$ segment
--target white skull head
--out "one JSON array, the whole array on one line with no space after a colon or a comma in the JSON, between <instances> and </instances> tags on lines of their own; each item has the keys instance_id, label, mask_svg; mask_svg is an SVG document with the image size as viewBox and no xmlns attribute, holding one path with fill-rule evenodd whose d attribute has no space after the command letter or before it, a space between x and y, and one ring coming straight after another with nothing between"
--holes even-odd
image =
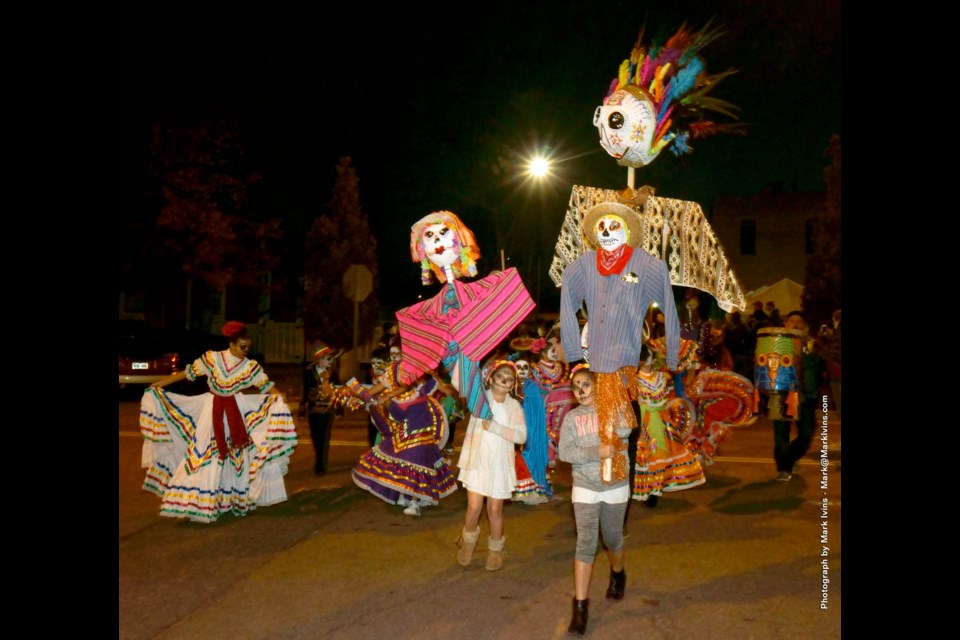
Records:
<instances>
[{"instance_id":1,"label":"white skull head","mask_svg":"<svg viewBox=\"0 0 960 640\"><path fill-rule=\"evenodd\" d=\"M602 249L608 251L614 251L627 242L627 226L622 217L615 215L605 215L598 220L596 224L595 231L596 244Z\"/></svg>"},{"instance_id":2,"label":"white skull head","mask_svg":"<svg viewBox=\"0 0 960 640\"><path fill-rule=\"evenodd\" d=\"M530 377L530 365L528 361L519 359L514 362L517 369L518 375L521 379Z\"/></svg>"},{"instance_id":3,"label":"white skull head","mask_svg":"<svg viewBox=\"0 0 960 640\"><path fill-rule=\"evenodd\" d=\"M421 239L421 245L427 257L433 264L442 269L453 264L459 257L459 242L455 231L443 223L436 223L427 226L424 230Z\"/></svg>"},{"instance_id":4,"label":"white skull head","mask_svg":"<svg viewBox=\"0 0 960 640\"><path fill-rule=\"evenodd\" d=\"M638 167L647 165L658 156L663 147L651 148L656 128L656 111L652 102L646 92L638 87L630 86L613 92L606 100L604 104L596 109L594 117L594 125L599 129L601 146L623 166Z\"/></svg>"}]
</instances>

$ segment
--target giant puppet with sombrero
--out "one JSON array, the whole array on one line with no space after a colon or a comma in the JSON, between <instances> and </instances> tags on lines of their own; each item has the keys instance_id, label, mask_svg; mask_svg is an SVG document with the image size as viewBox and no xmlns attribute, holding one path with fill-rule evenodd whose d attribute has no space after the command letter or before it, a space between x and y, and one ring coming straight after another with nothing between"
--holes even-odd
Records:
<instances>
[{"instance_id":1,"label":"giant puppet with sombrero","mask_svg":"<svg viewBox=\"0 0 960 640\"><path fill-rule=\"evenodd\" d=\"M577 314L583 304L589 319L589 362L597 381L597 409L604 441L620 449L614 430L615 423L637 425L628 401L636 396L636 370L644 340L643 319L651 303L656 303L665 314L665 366L674 371L679 366L680 328L671 285L695 288L713 295L722 309L729 311L744 307L745 299L735 274L699 203L655 196L653 187L634 188L636 168L652 163L665 149L679 155L691 152L690 141L710 134L741 131L739 123L721 124L706 118L707 111L734 118L735 107L709 95L718 82L733 71L709 75L698 52L720 33L709 25L696 32L683 25L666 41L644 43L642 29L629 58L623 62L594 118L602 147L628 170L628 186L621 190L574 185L550 270L551 278L561 290L561 338L565 360L571 364L583 358ZM603 470L606 481L622 479L628 470L611 466Z\"/></svg>"}]
</instances>

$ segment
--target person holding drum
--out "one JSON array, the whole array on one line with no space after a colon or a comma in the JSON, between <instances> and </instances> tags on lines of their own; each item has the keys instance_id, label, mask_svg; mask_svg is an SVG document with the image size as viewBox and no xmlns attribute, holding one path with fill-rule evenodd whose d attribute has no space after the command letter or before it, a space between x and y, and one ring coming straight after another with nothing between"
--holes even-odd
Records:
<instances>
[{"instance_id":1,"label":"person holding drum","mask_svg":"<svg viewBox=\"0 0 960 640\"><path fill-rule=\"evenodd\" d=\"M774 418L774 457L778 474L776 480L785 482L791 480L795 465L809 450L814 432L816 407L819 396L819 385L825 369L825 361L813 348L814 343L809 336L809 326L802 311L790 311L784 323L784 328L794 336L790 341L795 352L786 354L767 353L761 354L761 342L758 335L757 360L757 370L762 379L760 360L766 360L768 366L764 368L768 373L777 371L779 367L787 366L794 369L796 393L795 411L788 399L787 407L772 408L777 403L770 403L770 418ZM797 436L791 442L791 422L795 419L797 426ZM776 389L776 380L783 380L782 375L769 378L771 387ZM769 366L779 357L779 366ZM758 389L762 386L758 377ZM767 331L777 331L771 328Z\"/></svg>"}]
</instances>

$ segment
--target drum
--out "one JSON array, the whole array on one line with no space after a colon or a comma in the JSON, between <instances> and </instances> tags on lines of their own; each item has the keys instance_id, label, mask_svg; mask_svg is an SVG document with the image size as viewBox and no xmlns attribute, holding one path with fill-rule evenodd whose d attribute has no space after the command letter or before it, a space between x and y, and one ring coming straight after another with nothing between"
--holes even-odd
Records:
<instances>
[{"instance_id":1,"label":"drum","mask_svg":"<svg viewBox=\"0 0 960 640\"><path fill-rule=\"evenodd\" d=\"M788 403L795 406L797 393L800 387L802 360L802 335L800 331L778 327L758 329L755 356L755 389L759 395L757 410L762 416L777 420L786 420L793 419L793 410L788 409Z\"/></svg>"}]
</instances>

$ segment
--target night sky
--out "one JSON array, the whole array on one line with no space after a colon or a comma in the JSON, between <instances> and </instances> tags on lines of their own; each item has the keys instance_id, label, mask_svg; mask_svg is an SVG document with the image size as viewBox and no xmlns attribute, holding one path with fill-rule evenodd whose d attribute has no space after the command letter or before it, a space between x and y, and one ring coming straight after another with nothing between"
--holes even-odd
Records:
<instances>
[{"instance_id":1,"label":"night sky","mask_svg":"<svg viewBox=\"0 0 960 640\"><path fill-rule=\"evenodd\" d=\"M211 17L185 13L152 15L142 37L140 74L146 127L160 117L188 123L213 111L237 121L248 153L262 175L260 201L285 222L289 242L297 242L330 198L337 158L350 154L359 175L361 203L378 243L381 300L388 308L408 305L424 288L408 253L409 226L431 210L448 209L459 214L481 240L481 273L498 266L497 232L510 219L542 255L542 287L554 289L546 273L572 184L624 188L627 172L600 148L591 118L644 23L649 35L662 28L672 32L685 19L696 29L713 17L727 32L701 52L710 73L733 67L740 71L722 82L712 94L738 106L750 132L745 136L717 136L693 142L694 152L680 159L665 151L651 166L638 170L637 183L655 185L658 195L699 201L707 211L717 195L756 193L771 182L802 191L823 190L824 151L831 134L840 133L840 0L793 0L549 2L512 1L468 3L403 3L380 12L363 3L351 3L326 13L318 6L306 14L276 9ZM554 176L542 184L531 184L518 175L520 158L545 148L557 162ZM497 157L505 173L494 172Z\"/></svg>"}]
</instances>

